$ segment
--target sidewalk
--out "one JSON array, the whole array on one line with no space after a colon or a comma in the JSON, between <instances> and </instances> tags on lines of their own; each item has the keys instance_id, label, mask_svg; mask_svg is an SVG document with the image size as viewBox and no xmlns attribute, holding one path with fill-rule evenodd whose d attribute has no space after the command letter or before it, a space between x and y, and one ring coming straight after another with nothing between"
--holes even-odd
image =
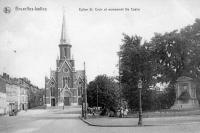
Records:
<instances>
[{"instance_id":1,"label":"sidewalk","mask_svg":"<svg viewBox=\"0 0 200 133\"><path fill-rule=\"evenodd\" d=\"M21 110L20 113L19 111L17 115L20 116L26 116L29 115L27 116L34 115L43 114L44 113L48 111L49 110L41 109L29 109L26 111Z\"/></svg>"},{"instance_id":2,"label":"sidewalk","mask_svg":"<svg viewBox=\"0 0 200 133\"><path fill-rule=\"evenodd\" d=\"M171 126L175 125L192 124L200 124L200 116L180 116L182 117L178 116L180 117L165 117L147 118L143 118L143 126ZM118 118L105 117L101 118L89 118L85 120L86 119L81 118L84 122L91 126L108 127L137 127L138 125L138 118Z\"/></svg>"}]
</instances>

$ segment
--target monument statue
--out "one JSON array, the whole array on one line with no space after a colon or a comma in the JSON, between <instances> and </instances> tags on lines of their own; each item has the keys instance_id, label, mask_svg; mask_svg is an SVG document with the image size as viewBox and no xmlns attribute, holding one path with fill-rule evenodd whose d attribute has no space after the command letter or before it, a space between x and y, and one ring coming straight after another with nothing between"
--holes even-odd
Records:
<instances>
[{"instance_id":1,"label":"monument statue","mask_svg":"<svg viewBox=\"0 0 200 133\"><path fill-rule=\"evenodd\" d=\"M175 88L176 92L176 99L174 104L171 109L194 109L199 108L199 103L197 99L196 92L196 84L192 78L184 76L182 76L178 78L177 81Z\"/></svg>"}]
</instances>

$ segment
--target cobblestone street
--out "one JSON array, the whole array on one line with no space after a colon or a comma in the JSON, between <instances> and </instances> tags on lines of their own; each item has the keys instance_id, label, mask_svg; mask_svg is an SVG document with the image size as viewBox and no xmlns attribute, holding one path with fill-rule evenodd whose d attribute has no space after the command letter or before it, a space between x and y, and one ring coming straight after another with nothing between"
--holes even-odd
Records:
<instances>
[{"instance_id":1,"label":"cobblestone street","mask_svg":"<svg viewBox=\"0 0 200 133\"><path fill-rule=\"evenodd\" d=\"M169 118L149 118L144 119L144 123L158 124L161 120L171 125L150 126L138 127L137 126L133 127L105 127L91 126L85 123L79 119L81 108L69 108L69 107L64 110L60 109L39 110L29 110L27 111L12 117L6 116L0 117L0 132L3 133L64 133L68 132L73 133L80 133L78 132L87 133L106 133L104 132L119 133L123 132L130 133L136 132L139 133L146 133L144 132L153 133L198 133L200 130L199 121L200 123L200 116L181 117ZM91 121L93 119L87 120L97 124L108 124L112 123L117 120L117 123L122 125L125 124L131 124L129 123L136 124L138 119L131 118L133 119L125 118L123 119L107 118L98 119ZM178 122L180 124L174 124Z\"/></svg>"}]
</instances>

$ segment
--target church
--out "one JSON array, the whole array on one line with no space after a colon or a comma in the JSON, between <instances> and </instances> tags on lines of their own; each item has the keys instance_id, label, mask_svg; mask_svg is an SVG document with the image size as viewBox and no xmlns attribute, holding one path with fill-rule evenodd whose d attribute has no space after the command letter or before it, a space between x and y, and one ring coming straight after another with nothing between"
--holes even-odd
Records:
<instances>
[{"instance_id":1,"label":"church","mask_svg":"<svg viewBox=\"0 0 200 133\"><path fill-rule=\"evenodd\" d=\"M66 15L63 15L63 19L62 26L60 42L59 47L60 56L57 58L56 63L56 70L50 70L50 77L45 77L45 102L47 107L56 106L72 106L81 105L82 101L82 94L84 91L86 78L85 74L85 70L75 70L75 61L71 56L71 48L72 46L70 42L66 31L65 16Z\"/></svg>"}]
</instances>

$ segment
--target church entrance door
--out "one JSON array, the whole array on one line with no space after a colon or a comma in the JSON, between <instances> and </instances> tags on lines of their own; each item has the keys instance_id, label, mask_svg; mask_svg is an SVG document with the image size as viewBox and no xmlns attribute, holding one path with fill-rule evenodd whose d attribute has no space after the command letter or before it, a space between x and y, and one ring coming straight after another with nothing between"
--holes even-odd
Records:
<instances>
[{"instance_id":1,"label":"church entrance door","mask_svg":"<svg viewBox=\"0 0 200 133\"><path fill-rule=\"evenodd\" d=\"M82 105L82 98L78 98L78 105Z\"/></svg>"},{"instance_id":2,"label":"church entrance door","mask_svg":"<svg viewBox=\"0 0 200 133\"><path fill-rule=\"evenodd\" d=\"M52 98L51 101L51 106L55 106L55 98Z\"/></svg>"},{"instance_id":3,"label":"church entrance door","mask_svg":"<svg viewBox=\"0 0 200 133\"><path fill-rule=\"evenodd\" d=\"M70 98L68 97L64 97L64 104L65 106L69 106L70 104Z\"/></svg>"}]
</instances>

